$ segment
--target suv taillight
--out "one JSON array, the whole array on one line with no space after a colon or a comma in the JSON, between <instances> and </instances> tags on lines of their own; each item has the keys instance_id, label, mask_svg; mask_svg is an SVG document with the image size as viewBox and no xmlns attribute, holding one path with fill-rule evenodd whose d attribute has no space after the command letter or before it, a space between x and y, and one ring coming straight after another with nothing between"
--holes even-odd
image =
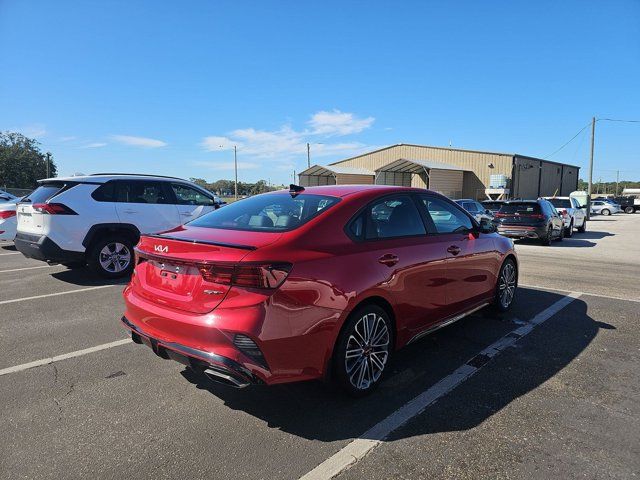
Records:
<instances>
[{"instance_id":1,"label":"suv taillight","mask_svg":"<svg viewBox=\"0 0 640 480\"><path fill-rule=\"evenodd\" d=\"M273 264L242 264L238 265L218 264L197 264L201 274L206 281L233 286L238 286L247 288L270 289L278 288L284 281L287 277L293 265L286 263L277 263Z\"/></svg>"},{"instance_id":2,"label":"suv taillight","mask_svg":"<svg viewBox=\"0 0 640 480\"><path fill-rule=\"evenodd\" d=\"M12 217L16 215L16 211L14 210L11 210L7 211L0 211L0 219L7 219Z\"/></svg>"},{"instance_id":3,"label":"suv taillight","mask_svg":"<svg viewBox=\"0 0 640 480\"><path fill-rule=\"evenodd\" d=\"M32 207L36 212L44 214L57 215L77 215L77 213L65 205L58 203L35 203Z\"/></svg>"}]
</instances>

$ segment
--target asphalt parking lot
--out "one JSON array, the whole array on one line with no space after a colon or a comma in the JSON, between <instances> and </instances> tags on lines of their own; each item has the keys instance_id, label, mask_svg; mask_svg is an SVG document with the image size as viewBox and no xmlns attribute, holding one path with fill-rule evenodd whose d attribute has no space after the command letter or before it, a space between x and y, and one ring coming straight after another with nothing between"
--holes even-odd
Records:
<instances>
[{"instance_id":1,"label":"asphalt parking lot","mask_svg":"<svg viewBox=\"0 0 640 480\"><path fill-rule=\"evenodd\" d=\"M501 317L483 310L402 350L393 358L391 371L377 392L359 401L344 397L336 388L317 382L236 390L208 383L177 363L157 358L150 349L130 343L120 325L122 281L106 285L83 270L70 270L25 259L8 243L0 244L0 388L1 414L0 473L1 478L223 478L270 479L327 478L335 472L341 478L632 478L640 476L640 279L640 214L593 219L587 232L548 247L518 241L521 274L517 303L510 313Z\"/></svg>"}]
</instances>

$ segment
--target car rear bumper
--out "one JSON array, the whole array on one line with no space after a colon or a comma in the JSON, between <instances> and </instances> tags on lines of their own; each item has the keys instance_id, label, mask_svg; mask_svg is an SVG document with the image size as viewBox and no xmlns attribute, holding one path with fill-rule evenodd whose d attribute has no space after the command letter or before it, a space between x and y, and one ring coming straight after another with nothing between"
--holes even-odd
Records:
<instances>
[{"instance_id":1,"label":"car rear bumper","mask_svg":"<svg viewBox=\"0 0 640 480\"><path fill-rule=\"evenodd\" d=\"M517 226L509 225L505 226L499 225L497 229L498 233L504 236L512 238L531 238L535 239L544 237L546 234L546 230L540 227L524 226Z\"/></svg>"},{"instance_id":2,"label":"car rear bumper","mask_svg":"<svg viewBox=\"0 0 640 480\"><path fill-rule=\"evenodd\" d=\"M37 235L18 232L15 237L14 242L16 249L22 253L26 257L48 262L61 263L83 261L85 256L83 252L78 252L65 250L58 246L55 242L45 235Z\"/></svg>"},{"instance_id":3,"label":"car rear bumper","mask_svg":"<svg viewBox=\"0 0 640 480\"><path fill-rule=\"evenodd\" d=\"M131 322L124 316L120 319L125 327L130 330L134 343L146 345L152 349L155 354L164 359L171 359L204 373L213 380L238 388L242 388L254 384L263 384L261 380L241 364L227 357L174 342L164 341L153 337Z\"/></svg>"}]
</instances>

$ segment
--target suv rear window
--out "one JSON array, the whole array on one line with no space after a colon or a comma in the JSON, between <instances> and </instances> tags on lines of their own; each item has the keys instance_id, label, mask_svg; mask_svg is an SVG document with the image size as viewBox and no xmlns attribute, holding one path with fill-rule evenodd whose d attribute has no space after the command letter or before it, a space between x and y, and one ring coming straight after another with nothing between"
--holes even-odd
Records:
<instances>
[{"instance_id":1,"label":"suv rear window","mask_svg":"<svg viewBox=\"0 0 640 480\"><path fill-rule=\"evenodd\" d=\"M310 220L321 212L329 208L338 202L339 198L327 196L308 194L300 194L293 197L289 193L260 195L241 200L209 213L189 223L190 226L248 231L276 232L287 231L297 228Z\"/></svg>"},{"instance_id":2,"label":"suv rear window","mask_svg":"<svg viewBox=\"0 0 640 480\"><path fill-rule=\"evenodd\" d=\"M553 198L548 199L548 201L556 208L571 208L573 207L569 199Z\"/></svg>"},{"instance_id":3,"label":"suv rear window","mask_svg":"<svg viewBox=\"0 0 640 480\"><path fill-rule=\"evenodd\" d=\"M57 193L64 187L64 183L60 182L53 182L51 183L42 184L38 187L30 194L22 200L23 202L40 203L44 203L52 197Z\"/></svg>"},{"instance_id":4,"label":"suv rear window","mask_svg":"<svg viewBox=\"0 0 640 480\"><path fill-rule=\"evenodd\" d=\"M526 203L513 203L503 204L500 208L499 213L508 214L538 214L542 213L540 205L537 203L532 203L530 202Z\"/></svg>"}]
</instances>

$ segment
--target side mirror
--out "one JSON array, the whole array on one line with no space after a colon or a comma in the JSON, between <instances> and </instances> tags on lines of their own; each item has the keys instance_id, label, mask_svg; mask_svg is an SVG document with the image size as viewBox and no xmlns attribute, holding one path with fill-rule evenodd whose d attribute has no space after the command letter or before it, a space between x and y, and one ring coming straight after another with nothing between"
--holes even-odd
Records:
<instances>
[{"instance_id":1,"label":"side mirror","mask_svg":"<svg viewBox=\"0 0 640 480\"><path fill-rule=\"evenodd\" d=\"M486 234L493 233L497 230L496 229L495 225L490 221L486 219L482 219L480 223L480 227L479 232Z\"/></svg>"}]
</instances>

